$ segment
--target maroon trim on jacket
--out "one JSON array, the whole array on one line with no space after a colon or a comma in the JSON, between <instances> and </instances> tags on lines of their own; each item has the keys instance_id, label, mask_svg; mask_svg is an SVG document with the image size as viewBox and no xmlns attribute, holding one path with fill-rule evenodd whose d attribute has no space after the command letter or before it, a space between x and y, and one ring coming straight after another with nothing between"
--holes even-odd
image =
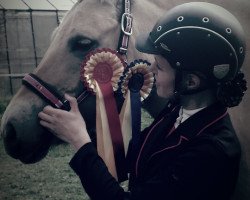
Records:
<instances>
[{"instance_id":1,"label":"maroon trim on jacket","mask_svg":"<svg viewBox=\"0 0 250 200\"><path fill-rule=\"evenodd\" d=\"M205 130L224 117L228 114L227 110L221 115L220 115L215 119L211 122L205 123L207 124L202 126L202 127L196 135L190 136L185 134L185 136L181 134L177 144L169 146L166 147L153 153L149 158L149 160L154 156L165 151L176 148L176 147L180 146L183 141L188 141L194 137L199 136ZM138 167L140 158L144 147L150 135L157 126L162 122L165 117L164 115L150 130L147 135L139 152L136 162L136 168L135 174L137 178L138 175ZM168 138L172 133L176 131L174 124L173 126L165 138ZM171 110L171 112L174 112L178 105Z\"/></svg>"},{"instance_id":2,"label":"maroon trim on jacket","mask_svg":"<svg viewBox=\"0 0 250 200\"><path fill-rule=\"evenodd\" d=\"M149 159L150 159L157 154L163 152L163 151L175 148L181 144L183 140L189 141L189 139L183 136L180 136L179 142L175 145L167 147L152 154Z\"/></svg>"},{"instance_id":3,"label":"maroon trim on jacket","mask_svg":"<svg viewBox=\"0 0 250 200\"><path fill-rule=\"evenodd\" d=\"M183 140L189 141L189 139L185 137L182 135L181 135L178 143L175 145L167 147L152 154L149 159L150 159L157 154L162 152L166 150L172 149L177 147L181 144ZM224 114L217 118L213 121L201 129L197 135L195 136L198 136L206 129L218 121L224 117L228 114L226 110L226 112ZM173 133L175 129L173 128L172 128L169 134L168 133L168 137L171 133Z\"/></svg>"},{"instance_id":4,"label":"maroon trim on jacket","mask_svg":"<svg viewBox=\"0 0 250 200\"><path fill-rule=\"evenodd\" d=\"M136 161L136 177L138 173L138 165L141 154L144 147L147 141L147 140L154 129L156 126L157 128L157 125L161 123L166 116L163 116L150 130L147 135L145 139L139 152L139 154ZM178 107L176 106L170 111L172 112Z\"/></svg>"},{"instance_id":5,"label":"maroon trim on jacket","mask_svg":"<svg viewBox=\"0 0 250 200\"><path fill-rule=\"evenodd\" d=\"M196 136L200 135L203 131L218 121L224 117L228 114L227 110L226 110L223 115L222 115L213 121L209 124L205 126L205 127L200 130Z\"/></svg>"}]
</instances>

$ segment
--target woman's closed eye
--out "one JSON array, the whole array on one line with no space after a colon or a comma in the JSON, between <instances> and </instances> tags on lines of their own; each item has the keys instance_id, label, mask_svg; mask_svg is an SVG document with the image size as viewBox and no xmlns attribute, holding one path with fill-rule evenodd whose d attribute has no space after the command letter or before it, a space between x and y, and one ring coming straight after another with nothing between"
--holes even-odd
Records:
<instances>
[{"instance_id":1,"label":"woman's closed eye","mask_svg":"<svg viewBox=\"0 0 250 200\"><path fill-rule=\"evenodd\" d=\"M157 63L156 62L156 67L157 69L162 71L164 69Z\"/></svg>"}]
</instances>

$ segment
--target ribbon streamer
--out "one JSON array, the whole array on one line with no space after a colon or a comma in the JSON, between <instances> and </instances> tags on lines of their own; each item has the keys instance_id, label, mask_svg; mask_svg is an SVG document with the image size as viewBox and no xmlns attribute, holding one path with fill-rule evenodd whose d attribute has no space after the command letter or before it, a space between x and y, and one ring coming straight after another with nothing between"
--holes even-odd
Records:
<instances>
[{"instance_id":1,"label":"ribbon streamer","mask_svg":"<svg viewBox=\"0 0 250 200\"><path fill-rule=\"evenodd\" d=\"M123 137L125 146L126 154L127 152L128 138L131 137L132 132L131 152L135 153L138 149L139 138L139 134L141 130L141 101L147 98L151 91L154 83L154 77L152 72L150 72L149 67L150 63L146 61L141 60L137 60L132 62L129 67L125 75L122 85L122 92L125 99L120 116L121 123L122 125L123 135L126 135L126 137Z\"/></svg>"},{"instance_id":2,"label":"ribbon streamer","mask_svg":"<svg viewBox=\"0 0 250 200\"><path fill-rule=\"evenodd\" d=\"M119 117L120 117L120 121L122 130L123 139L124 143L125 153L127 155L128 148L131 137L132 131L131 111L131 98L126 97L121 110ZM127 96L131 97L130 96L130 92L128 89Z\"/></svg>"},{"instance_id":3,"label":"ribbon streamer","mask_svg":"<svg viewBox=\"0 0 250 200\"><path fill-rule=\"evenodd\" d=\"M82 64L81 69L81 78L88 89L96 94L97 97L96 102L96 107L97 115L96 113L97 135L97 149L99 154L102 158L106 164L110 173L120 182L121 182L127 179L127 176L125 162L125 156L123 139L120 122L113 91L117 90L118 86L118 82L124 70L125 63L115 52L109 49L100 49L90 53Z\"/></svg>"}]
</instances>

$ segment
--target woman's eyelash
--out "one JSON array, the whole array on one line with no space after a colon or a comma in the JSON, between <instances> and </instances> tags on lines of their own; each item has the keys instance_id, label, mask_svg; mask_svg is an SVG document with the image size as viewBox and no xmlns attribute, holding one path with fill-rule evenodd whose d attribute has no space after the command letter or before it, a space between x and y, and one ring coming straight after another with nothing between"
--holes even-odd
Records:
<instances>
[{"instance_id":1,"label":"woman's eyelash","mask_svg":"<svg viewBox=\"0 0 250 200\"><path fill-rule=\"evenodd\" d=\"M162 70L162 69L157 63L156 65L157 69Z\"/></svg>"}]
</instances>

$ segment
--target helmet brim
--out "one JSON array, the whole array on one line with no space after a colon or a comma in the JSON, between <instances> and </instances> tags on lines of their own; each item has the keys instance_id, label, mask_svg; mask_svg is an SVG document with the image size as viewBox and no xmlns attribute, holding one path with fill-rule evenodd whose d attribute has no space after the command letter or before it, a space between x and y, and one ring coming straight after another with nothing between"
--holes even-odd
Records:
<instances>
[{"instance_id":1,"label":"helmet brim","mask_svg":"<svg viewBox=\"0 0 250 200\"><path fill-rule=\"evenodd\" d=\"M135 46L137 50L143 53L152 54L160 54L159 52L152 41L151 40L148 33L143 33L138 36L137 35Z\"/></svg>"}]
</instances>

